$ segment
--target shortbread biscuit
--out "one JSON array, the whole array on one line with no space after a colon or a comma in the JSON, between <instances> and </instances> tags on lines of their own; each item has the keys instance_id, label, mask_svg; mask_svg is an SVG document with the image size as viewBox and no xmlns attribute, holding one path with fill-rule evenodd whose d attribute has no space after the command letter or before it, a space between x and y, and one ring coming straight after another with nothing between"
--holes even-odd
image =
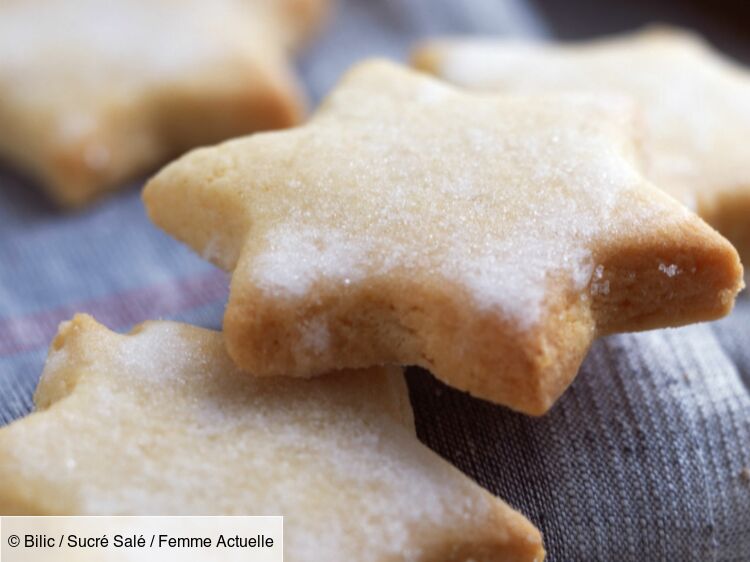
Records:
<instances>
[{"instance_id":1,"label":"shortbread biscuit","mask_svg":"<svg viewBox=\"0 0 750 562\"><path fill-rule=\"evenodd\" d=\"M616 92L632 96L640 105L644 129L643 142L648 178L694 209L737 247L744 261L750 260L750 156L746 144L750 131L750 73L716 53L700 38L690 33L661 28L653 28L632 35L577 44L538 44L491 40L450 40L429 42L415 52L415 65L461 86L490 91L513 93L535 93L561 91Z\"/></svg>"},{"instance_id":2,"label":"shortbread biscuit","mask_svg":"<svg viewBox=\"0 0 750 562\"><path fill-rule=\"evenodd\" d=\"M219 0L208 2L198 0L6 0L0 7L0 155L15 163L48 190L55 199L68 206L78 206L190 148L255 131L289 126L299 121L303 111L303 99L286 61L288 48L299 41L322 10L325 0Z\"/></svg>"},{"instance_id":3,"label":"shortbread biscuit","mask_svg":"<svg viewBox=\"0 0 750 562\"><path fill-rule=\"evenodd\" d=\"M720 317L730 310L741 283L742 268L731 245L689 210L644 180L635 164L631 106L623 99L579 97L506 97L463 93L428 77L385 62L367 62L350 72L307 125L288 131L258 135L190 153L161 171L146 187L143 198L154 222L233 275L224 326L229 353L240 366L258 375L310 376L333 369L388 364L421 365L449 384L482 397L534 415L545 412L572 380L593 339L604 334L683 324Z\"/></svg>"},{"instance_id":4,"label":"shortbread biscuit","mask_svg":"<svg viewBox=\"0 0 750 562\"><path fill-rule=\"evenodd\" d=\"M125 337L111 332L87 316L80 315L63 325L54 341L35 398L37 412L0 430L0 514L284 515L284 559L290 562L333 560L380 561L541 561L544 556L540 534L526 519L419 443L414 434L407 390L400 370L379 368L339 373L306 381L285 378L261 379L240 375L226 354L221 334L178 323L147 322Z\"/></svg>"}]
</instances>

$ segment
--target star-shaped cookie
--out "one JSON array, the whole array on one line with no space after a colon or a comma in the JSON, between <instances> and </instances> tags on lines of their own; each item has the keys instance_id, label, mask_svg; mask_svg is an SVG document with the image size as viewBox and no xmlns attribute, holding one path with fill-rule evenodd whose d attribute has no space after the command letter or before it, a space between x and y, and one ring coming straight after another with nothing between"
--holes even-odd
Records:
<instances>
[{"instance_id":1,"label":"star-shaped cookie","mask_svg":"<svg viewBox=\"0 0 750 562\"><path fill-rule=\"evenodd\" d=\"M630 96L639 103L644 131L642 139L648 178L693 208L737 247L744 261L750 260L750 155L746 141L750 133L750 72L716 53L698 37L690 33L664 28L653 28L627 36L566 45L521 43L493 40L447 40L428 43L415 52L415 64L461 86L484 90L512 93L533 93L561 91L616 92Z\"/></svg>"},{"instance_id":2,"label":"star-shaped cookie","mask_svg":"<svg viewBox=\"0 0 750 562\"><path fill-rule=\"evenodd\" d=\"M310 376L333 369L388 364L421 365L452 386L533 415L545 412L572 380L594 337L615 332L673 326L726 315L741 285L741 266L732 246L694 214L646 181L637 169L629 103L621 99L579 97L507 97L462 93L433 79L386 62L365 62L347 75L307 125L288 131L258 135L195 151L168 166L146 185L144 200L154 222L233 275L224 326L229 353L240 366L257 375Z\"/></svg>"},{"instance_id":3,"label":"star-shaped cookie","mask_svg":"<svg viewBox=\"0 0 750 562\"><path fill-rule=\"evenodd\" d=\"M541 561L544 556L540 534L524 517L484 490L417 441L414 434L407 390L399 368L344 372L307 381L280 378L260 379L240 375L226 354L221 334L182 324L164 322L146 323L129 335L116 335L86 316L64 324L53 343L35 399L37 412L0 430L0 514L150 515L285 515L284 558L291 562L334 560L377 562L452 560L513 561Z\"/></svg>"},{"instance_id":4,"label":"star-shaped cookie","mask_svg":"<svg viewBox=\"0 0 750 562\"><path fill-rule=\"evenodd\" d=\"M16 164L46 188L63 205L78 206L190 148L259 130L285 127L299 122L304 103L286 60L288 50L307 34L322 12L327 0L116 0L108 3L97 0L11 0L0 3L0 155Z\"/></svg>"}]
</instances>

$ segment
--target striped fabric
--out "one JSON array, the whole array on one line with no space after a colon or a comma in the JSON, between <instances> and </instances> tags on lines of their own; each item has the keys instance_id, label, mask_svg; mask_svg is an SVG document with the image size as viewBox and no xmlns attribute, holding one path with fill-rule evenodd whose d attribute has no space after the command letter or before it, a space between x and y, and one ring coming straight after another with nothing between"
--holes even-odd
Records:
<instances>
[{"instance_id":1,"label":"striped fabric","mask_svg":"<svg viewBox=\"0 0 750 562\"><path fill-rule=\"evenodd\" d=\"M549 415L534 420L470 398L439 383L424 371L410 370L409 379L420 438L468 474L524 512L542 529L552 561L601 560L750 561L750 298L743 297L732 317L715 324L609 338L596 344L575 383ZM51 207L30 183L5 170L0 177L0 426L30 412L32 394L44 361L47 346L59 323L79 311L89 312L112 329L125 329L146 319L171 318L219 329L228 289L227 277L154 228L145 217L137 184L81 214L66 215ZM344 0L326 35L301 59L300 70L316 101L354 60L373 55L403 59L414 40L432 34L473 32L541 36L549 34L544 22L520 0Z\"/></svg>"}]
</instances>

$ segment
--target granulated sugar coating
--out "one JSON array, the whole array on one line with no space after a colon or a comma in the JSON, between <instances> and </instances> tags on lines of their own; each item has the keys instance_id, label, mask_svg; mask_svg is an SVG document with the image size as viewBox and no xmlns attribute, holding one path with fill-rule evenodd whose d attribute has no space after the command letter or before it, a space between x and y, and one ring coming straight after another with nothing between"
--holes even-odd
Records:
<instances>
[{"instance_id":1,"label":"granulated sugar coating","mask_svg":"<svg viewBox=\"0 0 750 562\"><path fill-rule=\"evenodd\" d=\"M721 57L693 34L671 29L655 28L626 36L566 45L553 45L494 40L449 40L429 42L415 53L415 64L463 87L501 93L531 94L557 92L579 92L627 95L639 104L647 177L696 211L734 243L745 260L750 258L750 166L745 140L750 134L750 72Z\"/></svg>"},{"instance_id":2,"label":"granulated sugar coating","mask_svg":"<svg viewBox=\"0 0 750 562\"><path fill-rule=\"evenodd\" d=\"M60 327L35 398L39 412L0 430L0 511L5 514L146 515L284 515L284 554L287 561L354 560L365 562L430 562L436 560L541 561L544 553L539 532L521 515L484 490L418 442L414 434L407 390L399 368L344 372L307 381L288 379L253 379L238 372L225 353L221 334L177 323L148 323L127 336L116 335L84 315Z\"/></svg>"},{"instance_id":3,"label":"granulated sugar coating","mask_svg":"<svg viewBox=\"0 0 750 562\"><path fill-rule=\"evenodd\" d=\"M456 387L527 412L545 412L572 379L592 339L600 333L678 324L726 314L741 283L741 268L731 246L689 211L648 184L638 172L631 103L621 98L577 96L539 97L503 97L462 94L431 79L384 62L368 62L351 71L307 125L285 132L259 135L196 151L167 168L148 184L144 197L152 220L235 275L224 325L230 354L241 365L259 375L313 375L329 369L389 363L420 364ZM658 266L672 263L687 275L666 276ZM594 272L600 272L595 291L591 285Z\"/></svg>"}]
</instances>

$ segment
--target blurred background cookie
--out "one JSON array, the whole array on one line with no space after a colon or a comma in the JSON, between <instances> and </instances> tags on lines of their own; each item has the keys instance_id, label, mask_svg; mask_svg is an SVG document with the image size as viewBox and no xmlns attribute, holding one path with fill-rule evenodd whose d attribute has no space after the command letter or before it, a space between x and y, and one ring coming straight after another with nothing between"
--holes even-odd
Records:
<instances>
[{"instance_id":1,"label":"blurred background cookie","mask_svg":"<svg viewBox=\"0 0 750 562\"><path fill-rule=\"evenodd\" d=\"M750 259L750 160L745 139L750 135L750 72L717 53L696 35L675 29L659 27L626 36L573 44L563 44L481 40L463 41L459 39L429 42L416 50L414 64L463 87L497 92L518 93L581 92L628 95L638 102L643 128L641 141L646 175L655 183L696 211L733 242L745 259Z\"/></svg>"},{"instance_id":2,"label":"blurred background cookie","mask_svg":"<svg viewBox=\"0 0 750 562\"><path fill-rule=\"evenodd\" d=\"M7 0L0 8L0 154L40 182L60 204L78 206L192 147L255 131L290 126L300 121L305 103L286 59L291 48L297 46L318 25L327 0L220 0L208 2L197 0L117 0L109 3L95 0Z\"/></svg>"}]
</instances>

